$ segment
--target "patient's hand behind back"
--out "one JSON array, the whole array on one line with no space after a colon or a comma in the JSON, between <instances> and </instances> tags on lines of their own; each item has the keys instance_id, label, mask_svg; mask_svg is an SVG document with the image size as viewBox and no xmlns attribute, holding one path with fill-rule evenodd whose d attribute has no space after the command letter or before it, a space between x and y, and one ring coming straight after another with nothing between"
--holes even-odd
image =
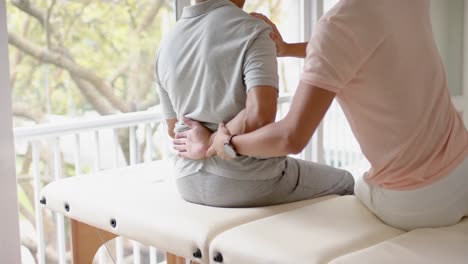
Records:
<instances>
[{"instance_id":1,"label":"patient's hand behind back","mask_svg":"<svg viewBox=\"0 0 468 264\"><path fill-rule=\"evenodd\" d=\"M201 160L207 158L206 155L207 151L210 146L210 140L212 133L211 131L198 122L187 118L183 118L183 121L190 129L180 133L177 133L173 142L174 146L174 149L178 151L178 156L181 157L194 160Z\"/></svg>"}]
</instances>

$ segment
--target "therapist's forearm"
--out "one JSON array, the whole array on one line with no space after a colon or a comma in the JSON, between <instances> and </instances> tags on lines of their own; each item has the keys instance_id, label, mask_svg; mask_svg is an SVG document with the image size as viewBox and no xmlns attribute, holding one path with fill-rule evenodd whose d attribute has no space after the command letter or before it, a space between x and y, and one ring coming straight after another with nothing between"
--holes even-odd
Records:
<instances>
[{"instance_id":1,"label":"therapist's forearm","mask_svg":"<svg viewBox=\"0 0 468 264\"><path fill-rule=\"evenodd\" d=\"M267 125L251 133L236 136L232 139L232 143L235 147L237 152L242 155L260 157L278 157L290 154L294 151L290 145L292 134L288 131L292 131L286 126L286 121L282 120L281 121Z\"/></svg>"},{"instance_id":2,"label":"therapist's forearm","mask_svg":"<svg viewBox=\"0 0 468 264\"><path fill-rule=\"evenodd\" d=\"M231 134L236 135L243 134L245 130L245 129L246 109L244 109L236 115L233 119L226 124L226 126L231 133Z\"/></svg>"},{"instance_id":3,"label":"therapist's forearm","mask_svg":"<svg viewBox=\"0 0 468 264\"><path fill-rule=\"evenodd\" d=\"M237 114L234 118L227 123L226 124L227 129L231 132L232 135L237 135L244 134L245 130L246 109L243 109L242 111ZM217 132L213 132L210 137L210 139L208 144L210 147L213 143L213 141L216 136Z\"/></svg>"},{"instance_id":4,"label":"therapist's forearm","mask_svg":"<svg viewBox=\"0 0 468 264\"><path fill-rule=\"evenodd\" d=\"M307 83L301 81L291 103L291 107L285 118L276 123L270 124L251 133L237 136L232 139L232 143L237 152L243 155L249 156L266 157L275 157L299 153L306 146L331 104L336 94Z\"/></svg>"},{"instance_id":5,"label":"therapist's forearm","mask_svg":"<svg viewBox=\"0 0 468 264\"><path fill-rule=\"evenodd\" d=\"M283 54L279 55L282 57L290 57L305 58L306 56L306 51L308 43L306 42L304 43L295 43L287 44L287 47L283 53Z\"/></svg>"}]
</instances>

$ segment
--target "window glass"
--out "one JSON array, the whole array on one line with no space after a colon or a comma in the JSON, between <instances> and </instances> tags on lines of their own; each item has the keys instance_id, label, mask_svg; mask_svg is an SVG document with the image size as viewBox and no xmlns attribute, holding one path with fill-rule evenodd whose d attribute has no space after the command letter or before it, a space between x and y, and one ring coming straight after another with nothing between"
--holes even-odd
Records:
<instances>
[{"instance_id":1,"label":"window glass","mask_svg":"<svg viewBox=\"0 0 468 264\"><path fill-rule=\"evenodd\" d=\"M323 136L324 156L325 162L331 166L342 167L348 170L356 177L361 177L362 175L370 166L367 160L362 153L359 145L339 104L335 99L324 119L323 128L324 138ZM323 0L323 12L326 13L340 0Z\"/></svg>"},{"instance_id":2,"label":"window glass","mask_svg":"<svg viewBox=\"0 0 468 264\"><path fill-rule=\"evenodd\" d=\"M324 13L331 9L335 4L339 2L339 0L324 0L323 3Z\"/></svg>"},{"instance_id":3,"label":"window glass","mask_svg":"<svg viewBox=\"0 0 468 264\"><path fill-rule=\"evenodd\" d=\"M169 30L175 22L172 2L164 0L152 0L124 1L120 0L106 1L89 0L83 1L48 0L9 0L7 3L10 63L15 117L16 126L21 125L21 121L45 122L46 120L53 121L54 115L69 116L80 116L93 113L103 115L121 112L144 110L157 103L157 96L154 88L153 67L154 56L163 34Z\"/></svg>"}]
</instances>

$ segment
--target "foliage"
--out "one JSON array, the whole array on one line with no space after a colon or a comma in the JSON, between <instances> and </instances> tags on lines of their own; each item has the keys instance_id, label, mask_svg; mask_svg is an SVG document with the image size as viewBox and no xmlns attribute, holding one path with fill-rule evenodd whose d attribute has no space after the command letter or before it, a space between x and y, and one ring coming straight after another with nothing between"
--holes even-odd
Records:
<instances>
[{"instance_id":1,"label":"foliage","mask_svg":"<svg viewBox=\"0 0 468 264\"><path fill-rule=\"evenodd\" d=\"M29 110L42 117L46 114L75 115L82 115L85 111L95 109L102 114L106 114L144 109L158 102L153 80L153 59L163 33L174 24L172 5L169 0L112 1L20 0L10 0L7 6L9 35L20 39L24 42L10 41L11 82L13 89L13 100L15 104L32 106ZM79 75L70 68L59 64L58 60L67 59L97 76ZM92 82L94 77L106 84L118 103L108 99L104 94L95 93L100 88ZM42 57L32 54L25 49L26 45L32 45L39 51L47 52L58 57L50 63ZM76 79L95 86L86 89ZM119 103L125 107L115 107ZM95 101L89 100L91 95Z\"/></svg>"}]
</instances>

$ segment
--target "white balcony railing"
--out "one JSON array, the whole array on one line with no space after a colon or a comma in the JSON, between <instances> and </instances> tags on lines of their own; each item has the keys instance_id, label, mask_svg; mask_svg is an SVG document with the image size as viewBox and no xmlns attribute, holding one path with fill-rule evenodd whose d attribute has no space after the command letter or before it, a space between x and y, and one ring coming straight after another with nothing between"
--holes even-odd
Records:
<instances>
[{"instance_id":1,"label":"white balcony railing","mask_svg":"<svg viewBox=\"0 0 468 264\"><path fill-rule=\"evenodd\" d=\"M14 130L17 152L30 146L32 151L32 171L34 191L34 200L37 250L36 257L37 263L49 263L53 261L60 263L69 263L67 253L67 232L63 215L55 213L56 237L56 256L46 256L46 244L43 223L44 217L39 203L41 190L44 184L53 177L54 181L65 176L63 170L64 158L72 161L74 169L74 175L79 175L90 170L96 172L105 168L133 165L142 160L148 162L154 159L153 136L153 131L157 130L162 120L162 114L154 112L137 112L100 117L95 119L87 119L57 124L47 124L18 128ZM43 174L48 174L49 179L45 179L45 175L41 175L41 154L45 142L52 151L51 168L42 170ZM124 255L123 238L116 238L115 243L115 254L117 263L123 263ZM124 158L121 145L123 136L119 135L121 129L128 129L128 159ZM142 246L137 242L133 242L133 253L134 263L140 263ZM108 257L103 248L98 253L100 263L110 263ZM150 263L157 263L156 249L150 247L149 252ZM141 143L145 143L144 159L140 158ZM92 169L85 169L83 165L83 156L88 157L87 165ZM111 157L112 161L103 166L103 158L107 158ZM71 144L72 157L66 157ZM88 155L82 155L82 150L88 148ZM112 144L103 144L103 140L109 142L110 137ZM139 134L145 134L141 140ZM86 142L84 147L82 141Z\"/></svg>"},{"instance_id":2,"label":"white balcony railing","mask_svg":"<svg viewBox=\"0 0 468 264\"><path fill-rule=\"evenodd\" d=\"M60 214L55 214L55 239L48 238L48 244L55 244L55 250L47 250L44 229L44 214L51 212L41 210L40 203L40 192L43 185L52 180L56 180L68 176L131 165L141 162L147 162L164 157L168 147L165 138L166 133L161 113L147 111L106 116L93 119L86 119L56 124L46 124L14 129L17 153L25 157L26 149L31 149L34 208L34 214L36 230L35 244L36 248L36 259L39 264L52 262L65 263L70 262L67 252L68 244L68 232L66 228L64 216ZM319 161L339 167L349 167L363 160L363 158L339 107L335 102L326 117L324 123L315 135L306 149L299 157L310 160ZM129 241L119 237L113 243L113 249L116 263L123 263L125 258L124 245L131 245L134 263L140 263L143 257L148 258L151 264L158 263L156 248L148 248L135 241ZM279 98L278 118L282 118L288 110L291 96L285 95ZM103 248L98 253L99 263L109 263L111 259ZM49 252L56 252L55 256ZM52 151L47 153L51 147Z\"/></svg>"}]
</instances>

